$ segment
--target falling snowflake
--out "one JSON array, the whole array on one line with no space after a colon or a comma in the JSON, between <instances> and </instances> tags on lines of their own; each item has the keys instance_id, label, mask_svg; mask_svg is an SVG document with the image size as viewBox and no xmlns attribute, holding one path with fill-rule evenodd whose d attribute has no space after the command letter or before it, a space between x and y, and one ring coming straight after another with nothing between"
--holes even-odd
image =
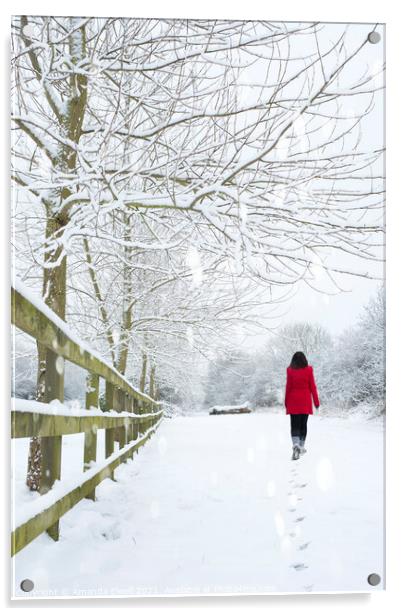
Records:
<instances>
[{"instance_id":1,"label":"falling snowflake","mask_svg":"<svg viewBox=\"0 0 402 616\"><path fill-rule=\"evenodd\" d=\"M285 523L282 515L280 512L276 512L274 520L277 533L279 536L283 536L285 531Z\"/></svg>"},{"instance_id":2,"label":"falling snowflake","mask_svg":"<svg viewBox=\"0 0 402 616\"><path fill-rule=\"evenodd\" d=\"M267 494L269 498L271 498L275 495L276 491L276 485L274 481L270 480L267 484Z\"/></svg>"},{"instance_id":3,"label":"falling snowflake","mask_svg":"<svg viewBox=\"0 0 402 616\"><path fill-rule=\"evenodd\" d=\"M64 358L60 356L58 356L55 364L56 370L59 375L63 375L64 373Z\"/></svg>"}]
</instances>

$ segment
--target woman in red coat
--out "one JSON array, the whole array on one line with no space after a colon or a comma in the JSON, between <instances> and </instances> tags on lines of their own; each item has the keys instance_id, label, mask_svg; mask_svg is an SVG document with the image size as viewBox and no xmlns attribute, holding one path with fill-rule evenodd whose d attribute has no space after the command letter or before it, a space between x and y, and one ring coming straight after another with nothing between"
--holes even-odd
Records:
<instances>
[{"instance_id":1,"label":"woman in red coat","mask_svg":"<svg viewBox=\"0 0 402 616\"><path fill-rule=\"evenodd\" d=\"M304 446L307 433L307 425L308 415L313 414L312 401L317 410L320 404L312 366L309 366L305 355L301 352L296 352L293 356L290 366L287 369L287 374L285 400L286 414L290 414L291 424L291 434L293 445L293 459L298 459L301 453L306 453Z\"/></svg>"}]
</instances>

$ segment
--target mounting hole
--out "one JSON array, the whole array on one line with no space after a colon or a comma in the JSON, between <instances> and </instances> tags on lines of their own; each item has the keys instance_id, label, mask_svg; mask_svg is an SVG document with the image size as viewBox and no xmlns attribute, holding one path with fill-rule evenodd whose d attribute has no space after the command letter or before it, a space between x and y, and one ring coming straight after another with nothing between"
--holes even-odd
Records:
<instances>
[{"instance_id":1,"label":"mounting hole","mask_svg":"<svg viewBox=\"0 0 402 616\"><path fill-rule=\"evenodd\" d=\"M25 592L30 592L33 590L34 586L34 584L32 580L28 579L23 579L20 585L20 588Z\"/></svg>"},{"instance_id":2,"label":"mounting hole","mask_svg":"<svg viewBox=\"0 0 402 616\"><path fill-rule=\"evenodd\" d=\"M369 33L367 38L370 43L374 44L378 43L381 39L381 36L379 32L373 31Z\"/></svg>"},{"instance_id":3,"label":"mounting hole","mask_svg":"<svg viewBox=\"0 0 402 616\"><path fill-rule=\"evenodd\" d=\"M373 573L369 575L367 579L369 584L372 586L376 586L380 583L381 579L380 575L376 574L377 573Z\"/></svg>"}]
</instances>

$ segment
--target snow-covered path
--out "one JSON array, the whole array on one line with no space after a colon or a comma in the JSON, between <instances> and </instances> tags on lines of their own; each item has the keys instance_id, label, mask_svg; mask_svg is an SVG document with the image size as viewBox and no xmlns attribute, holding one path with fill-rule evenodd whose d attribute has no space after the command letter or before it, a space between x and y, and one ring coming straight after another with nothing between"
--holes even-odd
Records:
<instances>
[{"instance_id":1,"label":"snow-covered path","mask_svg":"<svg viewBox=\"0 0 402 616\"><path fill-rule=\"evenodd\" d=\"M164 420L158 431L133 460L121 466L115 473L117 481L106 480L97 489L97 502L83 501L61 519L61 539L57 544L43 534L15 557L15 594L21 596L18 583L26 577L35 581L35 596L88 595L210 594L374 590L367 584L367 575L373 572L383 574L383 425L377 421L310 417L306 456L295 462L290 461L289 419L283 414L255 413L242 416L190 416Z\"/></svg>"}]
</instances>

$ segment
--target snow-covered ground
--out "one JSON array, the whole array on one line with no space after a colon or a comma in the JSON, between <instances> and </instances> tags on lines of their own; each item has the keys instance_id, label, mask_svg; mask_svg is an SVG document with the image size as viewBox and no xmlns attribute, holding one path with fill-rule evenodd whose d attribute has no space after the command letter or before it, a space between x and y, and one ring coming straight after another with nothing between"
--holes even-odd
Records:
<instances>
[{"instance_id":1,"label":"snow-covered ground","mask_svg":"<svg viewBox=\"0 0 402 616\"><path fill-rule=\"evenodd\" d=\"M248 415L192 416L165 419L156 433L133 459L115 470L116 481L106 480L97 488L97 502L83 500L61 520L61 540L56 544L44 533L14 558L14 595L27 597L19 588L21 580L28 578L34 580L35 590L28 596L171 595L289 592L373 591L366 581L369 573L379 573L383 580L383 464L384 434L381 420L350 419L316 416L310 418L306 454L298 461L290 461L289 418L282 413L256 412ZM63 477L71 477L82 469L82 434L63 439ZM23 480L26 463L27 441L21 438L16 444L17 465L15 471L17 505L38 496L27 493Z\"/></svg>"}]
</instances>

